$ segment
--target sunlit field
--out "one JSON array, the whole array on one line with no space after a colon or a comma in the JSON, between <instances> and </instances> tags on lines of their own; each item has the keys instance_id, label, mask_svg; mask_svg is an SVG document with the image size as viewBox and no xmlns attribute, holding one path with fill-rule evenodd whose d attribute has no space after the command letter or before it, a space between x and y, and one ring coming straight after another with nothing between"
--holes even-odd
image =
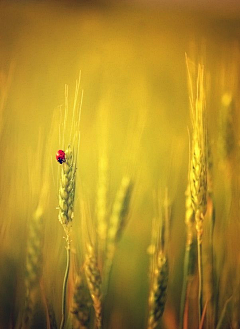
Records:
<instances>
[{"instance_id":1,"label":"sunlit field","mask_svg":"<svg viewBox=\"0 0 240 329\"><path fill-rule=\"evenodd\" d=\"M1 160L0 181L0 329L54 328L67 329L155 329L235 329L240 328L240 221L239 217L240 209L240 139L239 135L240 105L240 19L213 11L183 10L173 7L104 3L80 4L76 2L4 2L0 4L0 147Z\"/></svg>"}]
</instances>

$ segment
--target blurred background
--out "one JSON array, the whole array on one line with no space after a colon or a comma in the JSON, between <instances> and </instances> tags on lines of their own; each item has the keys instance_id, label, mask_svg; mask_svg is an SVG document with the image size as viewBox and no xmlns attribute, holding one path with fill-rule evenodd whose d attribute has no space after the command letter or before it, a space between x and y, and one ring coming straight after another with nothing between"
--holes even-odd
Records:
<instances>
[{"instance_id":1,"label":"blurred background","mask_svg":"<svg viewBox=\"0 0 240 329\"><path fill-rule=\"evenodd\" d=\"M203 60L206 70L208 91L207 102L209 134L213 151L215 191L218 206L216 223L216 249L225 246L229 263L223 281L224 288L219 306L221 310L232 286L232 265L239 260L239 245L237 237L239 232L239 95L239 69L240 3L236 1L135 1L0 1L0 140L1 167L0 174L0 203L1 209L0 232L1 243L0 252L0 328L13 328L17 322L24 305L24 276L29 223L41 199L44 214L42 246L44 289L52 302L58 324L60 320L60 303L65 257L62 228L58 220L58 193L56 180L59 166L55 159L55 152L63 147L59 145L58 106L64 106L65 98L64 92L65 84L69 85L69 108L73 103L76 78L81 70L81 86L83 97L77 192L74 230L76 245L80 245L79 204L81 198L87 200L93 218L95 214L98 177L98 156L101 151L102 131L104 131L109 162L109 208L112 202L127 165L134 177L134 190L128 223L115 255L109 293L104 305L106 328L146 328L147 314L149 256L146 251L150 243L152 219L156 211L153 198L153 190L168 188L172 211L169 256L170 267L168 297L162 326L169 329L178 327L185 240L185 195L189 157L189 143L188 130L191 125L189 110L185 52L194 61ZM227 91L233 96L236 107L231 123L233 146L232 157L227 169L218 150L220 110L222 95ZM222 235L222 225L226 218L231 222ZM42 189L46 184L47 192L42 200ZM134 162L130 159L134 148Z\"/></svg>"}]
</instances>

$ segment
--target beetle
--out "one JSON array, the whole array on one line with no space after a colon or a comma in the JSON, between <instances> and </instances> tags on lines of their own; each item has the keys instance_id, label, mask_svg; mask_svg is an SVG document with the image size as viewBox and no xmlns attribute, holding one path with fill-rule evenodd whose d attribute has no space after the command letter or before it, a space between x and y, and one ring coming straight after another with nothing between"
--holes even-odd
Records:
<instances>
[{"instance_id":1,"label":"beetle","mask_svg":"<svg viewBox=\"0 0 240 329\"><path fill-rule=\"evenodd\" d=\"M56 160L61 164L64 162L66 162L65 152L62 150L58 150L56 154Z\"/></svg>"}]
</instances>

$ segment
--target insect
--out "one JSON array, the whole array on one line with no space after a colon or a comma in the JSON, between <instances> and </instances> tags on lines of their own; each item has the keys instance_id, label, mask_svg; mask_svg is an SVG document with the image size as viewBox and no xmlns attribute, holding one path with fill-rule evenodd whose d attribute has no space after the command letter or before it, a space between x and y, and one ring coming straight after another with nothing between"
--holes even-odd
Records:
<instances>
[{"instance_id":1,"label":"insect","mask_svg":"<svg viewBox=\"0 0 240 329\"><path fill-rule=\"evenodd\" d=\"M65 154L66 153L62 150L58 150L56 154L56 160L61 164L66 161Z\"/></svg>"}]
</instances>

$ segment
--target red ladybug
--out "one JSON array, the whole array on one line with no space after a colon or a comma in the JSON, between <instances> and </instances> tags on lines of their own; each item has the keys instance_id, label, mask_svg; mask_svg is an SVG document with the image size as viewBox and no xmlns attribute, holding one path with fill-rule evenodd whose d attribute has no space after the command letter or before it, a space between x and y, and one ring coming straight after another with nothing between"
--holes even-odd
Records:
<instances>
[{"instance_id":1,"label":"red ladybug","mask_svg":"<svg viewBox=\"0 0 240 329\"><path fill-rule=\"evenodd\" d=\"M65 154L66 153L62 150L58 150L56 154L56 160L61 164L66 161Z\"/></svg>"}]
</instances>

